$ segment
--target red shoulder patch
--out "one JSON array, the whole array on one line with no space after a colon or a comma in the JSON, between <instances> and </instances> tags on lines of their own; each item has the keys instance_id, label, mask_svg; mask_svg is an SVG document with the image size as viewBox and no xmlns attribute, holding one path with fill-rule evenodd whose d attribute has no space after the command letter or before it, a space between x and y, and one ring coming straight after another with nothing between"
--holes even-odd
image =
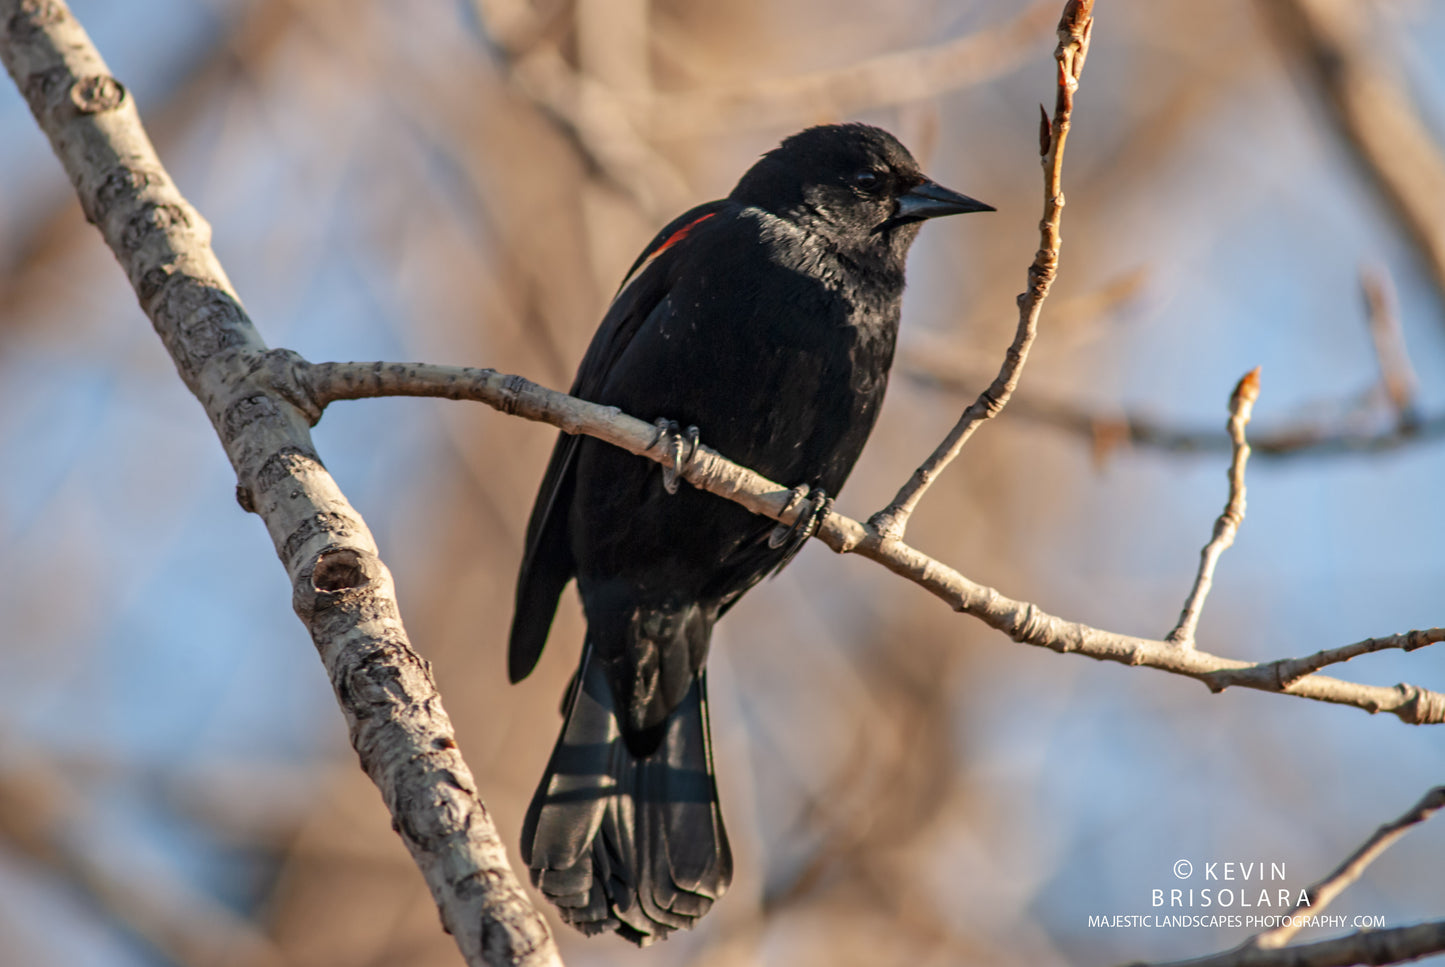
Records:
<instances>
[{"instance_id":1,"label":"red shoulder patch","mask_svg":"<svg viewBox=\"0 0 1445 967\"><path fill-rule=\"evenodd\" d=\"M651 261L669 248L681 241L699 224L713 217L717 213L707 213L689 222L678 229L658 246L656 250L649 256L647 261Z\"/></svg>"},{"instance_id":2,"label":"red shoulder patch","mask_svg":"<svg viewBox=\"0 0 1445 967\"><path fill-rule=\"evenodd\" d=\"M713 217L717 212L709 212L683 225L668 236L639 263L636 268L623 282L618 290L619 294L664 252L686 238L696 226Z\"/></svg>"}]
</instances>

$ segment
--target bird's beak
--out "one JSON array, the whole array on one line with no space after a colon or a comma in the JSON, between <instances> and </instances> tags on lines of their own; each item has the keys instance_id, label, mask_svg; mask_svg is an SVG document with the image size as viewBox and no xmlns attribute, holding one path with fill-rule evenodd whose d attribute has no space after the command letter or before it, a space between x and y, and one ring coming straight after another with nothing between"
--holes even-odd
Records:
<instances>
[{"instance_id":1,"label":"bird's beak","mask_svg":"<svg viewBox=\"0 0 1445 967\"><path fill-rule=\"evenodd\" d=\"M891 222L897 224L962 213L996 211L994 207L937 184L931 181L925 181L902 194L897 201L898 208Z\"/></svg>"}]
</instances>

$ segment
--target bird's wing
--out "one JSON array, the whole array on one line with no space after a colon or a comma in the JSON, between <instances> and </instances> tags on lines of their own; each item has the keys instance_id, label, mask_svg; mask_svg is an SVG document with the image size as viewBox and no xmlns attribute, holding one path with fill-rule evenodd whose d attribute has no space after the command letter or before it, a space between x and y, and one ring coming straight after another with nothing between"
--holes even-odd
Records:
<instances>
[{"instance_id":1,"label":"bird's wing","mask_svg":"<svg viewBox=\"0 0 1445 967\"><path fill-rule=\"evenodd\" d=\"M579 437L560 433L531 512L517 588L509 651L509 678L515 683L528 675L541 655L561 591L576 572L566 523L574 486L573 464ZM666 255L702 224L733 204L724 199L695 207L664 227L633 263L590 344L569 392L582 399L595 399L616 362L644 322L664 300L670 288Z\"/></svg>"}]
</instances>

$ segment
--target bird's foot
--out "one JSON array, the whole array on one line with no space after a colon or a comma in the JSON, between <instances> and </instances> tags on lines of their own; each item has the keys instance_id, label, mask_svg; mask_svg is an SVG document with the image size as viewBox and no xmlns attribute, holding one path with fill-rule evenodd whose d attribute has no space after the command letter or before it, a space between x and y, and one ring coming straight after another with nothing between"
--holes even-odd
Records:
<instances>
[{"instance_id":1,"label":"bird's foot","mask_svg":"<svg viewBox=\"0 0 1445 967\"><path fill-rule=\"evenodd\" d=\"M696 456L699 445L699 428L694 425L681 430L677 421L660 418L655 423L657 435L648 449L660 448L663 453L670 453L672 457L672 466L663 465L663 485L668 494L673 494L677 492L681 477Z\"/></svg>"},{"instance_id":2,"label":"bird's foot","mask_svg":"<svg viewBox=\"0 0 1445 967\"><path fill-rule=\"evenodd\" d=\"M776 574L789 564L811 537L815 535L832 508L833 500L823 488L811 488L801 485L792 490L785 508L785 512L806 498L810 505L799 513L792 525L778 524L769 535L768 544L771 549L787 548L782 559L772 571Z\"/></svg>"}]
</instances>

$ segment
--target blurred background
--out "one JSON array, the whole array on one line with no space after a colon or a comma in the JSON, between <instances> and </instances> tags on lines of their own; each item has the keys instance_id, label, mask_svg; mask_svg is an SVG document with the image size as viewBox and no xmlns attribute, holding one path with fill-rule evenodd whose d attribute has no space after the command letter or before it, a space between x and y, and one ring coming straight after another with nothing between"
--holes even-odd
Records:
<instances>
[{"instance_id":1,"label":"blurred background","mask_svg":"<svg viewBox=\"0 0 1445 967\"><path fill-rule=\"evenodd\" d=\"M266 339L316 360L397 359L491 366L564 389L620 275L656 229L689 205L724 194L756 156L807 123L858 118L895 131L935 178L1000 210L927 226L913 252L896 378L876 433L837 508L860 519L881 507L992 374L1011 335L1041 212L1037 104L1053 104L1053 29L1063 0L742 0L485 0L402 4L332 0L73 0L74 10L130 90L174 179L214 226L214 246ZM1113 0L1101 4L1068 152L1062 269L1015 406L977 436L913 519L909 540L973 578L1069 618L1156 638L1171 629L1225 495L1227 394L1246 369L1263 366L1245 527L1220 567L1199 647L1235 658L1270 659L1439 623L1445 525L1445 224L1445 68L1432 41L1445 33L1445 4L1416 0ZM0 965L456 966L461 960L356 757L259 521L236 507L231 468L11 85L0 84L0 953ZM760 586L720 625L712 655L714 739L738 874L732 890L697 930L646 951L557 929L568 964L1098 964L1202 954L1243 940L1246 928L1101 929L1089 916L1279 912L1279 908L1155 908L1152 891L1204 886L1205 863L1279 863L1296 894L1445 775L1440 733L1356 710L1237 690L1213 697L1196 682L1019 647L864 560L839 559L815 544L780 578ZM554 432L471 404L393 399L333 405L315 432L323 459L379 538L414 645L430 659L471 768L509 845L549 752L583 624L569 590L538 672L516 688L504 682L504 643L524 523ZM1330 911L1396 925L1445 914L1445 821L1436 820L1378 862ZM1364 682L1445 687L1440 648L1359 658L1335 673Z\"/></svg>"}]
</instances>

